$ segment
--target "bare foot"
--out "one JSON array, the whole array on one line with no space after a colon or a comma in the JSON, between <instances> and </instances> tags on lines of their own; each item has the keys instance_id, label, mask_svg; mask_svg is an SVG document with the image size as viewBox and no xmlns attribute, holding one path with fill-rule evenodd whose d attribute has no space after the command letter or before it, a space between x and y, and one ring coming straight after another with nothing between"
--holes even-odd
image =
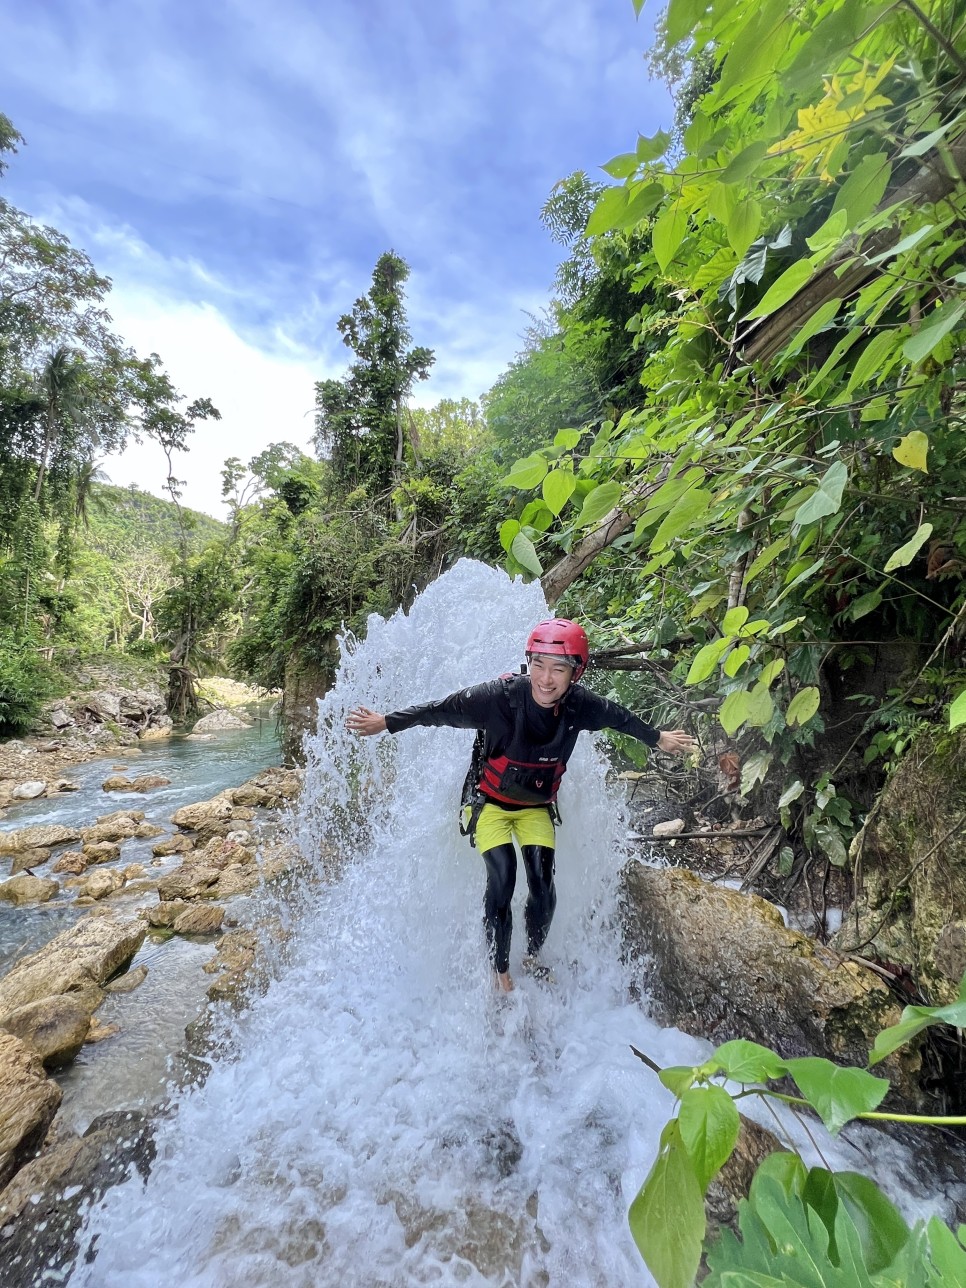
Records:
<instances>
[{"instance_id":1,"label":"bare foot","mask_svg":"<svg viewBox=\"0 0 966 1288\"><path fill-rule=\"evenodd\" d=\"M514 987L513 982L508 972L501 973L494 971L493 973L494 985L497 991L506 994L512 992Z\"/></svg>"},{"instance_id":2,"label":"bare foot","mask_svg":"<svg viewBox=\"0 0 966 1288\"><path fill-rule=\"evenodd\" d=\"M541 982L552 984L556 984L556 978L552 969L540 961L538 957L527 954L522 960L522 968L525 974Z\"/></svg>"}]
</instances>

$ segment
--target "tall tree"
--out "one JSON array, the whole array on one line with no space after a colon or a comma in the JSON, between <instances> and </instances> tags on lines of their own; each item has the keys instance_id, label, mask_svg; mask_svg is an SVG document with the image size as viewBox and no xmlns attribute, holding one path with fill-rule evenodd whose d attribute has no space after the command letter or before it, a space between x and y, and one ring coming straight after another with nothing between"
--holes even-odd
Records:
<instances>
[{"instance_id":1,"label":"tall tree","mask_svg":"<svg viewBox=\"0 0 966 1288\"><path fill-rule=\"evenodd\" d=\"M391 251L384 253L375 264L370 291L356 301L351 312L340 317L337 325L345 343L357 357L343 378L320 381L316 386L316 448L320 457L328 457L338 486L348 492L361 485L377 495L389 491L400 476L407 443L405 405L415 381L426 379L435 358L432 351L422 346L412 346L404 305L404 286L411 271L404 260Z\"/></svg>"}]
</instances>

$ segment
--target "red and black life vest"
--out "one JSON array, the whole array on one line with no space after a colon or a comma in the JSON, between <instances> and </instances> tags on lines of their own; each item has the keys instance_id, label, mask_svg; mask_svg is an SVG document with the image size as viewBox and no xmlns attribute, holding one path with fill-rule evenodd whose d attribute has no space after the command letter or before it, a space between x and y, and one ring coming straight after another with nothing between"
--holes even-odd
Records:
<instances>
[{"instance_id":1,"label":"red and black life vest","mask_svg":"<svg viewBox=\"0 0 966 1288\"><path fill-rule=\"evenodd\" d=\"M476 759L475 787L485 798L498 804L523 805L553 805L569 758L573 752L580 729L563 714L551 742L542 744L534 743L528 733L525 706L530 681L513 677L502 679L505 694L513 714L513 726L509 743L496 754L484 745L481 756Z\"/></svg>"}]
</instances>

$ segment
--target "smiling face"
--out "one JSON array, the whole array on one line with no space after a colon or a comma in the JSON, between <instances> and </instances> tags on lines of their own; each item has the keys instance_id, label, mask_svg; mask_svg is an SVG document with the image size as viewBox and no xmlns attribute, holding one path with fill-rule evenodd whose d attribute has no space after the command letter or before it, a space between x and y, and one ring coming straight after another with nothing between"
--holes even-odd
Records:
<instances>
[{"instance_id":1,"label":"smiling face","mask_svg":"<svg viewBox=\"0 0 966 1288\"><path fill-rule=\"evenodd\" d=\"M553 708L566 693L572 682L574 667L561 656L534 654L530 660L530 679L532 696L537 705L546 708Z\"/></svg>"}]
</instances>

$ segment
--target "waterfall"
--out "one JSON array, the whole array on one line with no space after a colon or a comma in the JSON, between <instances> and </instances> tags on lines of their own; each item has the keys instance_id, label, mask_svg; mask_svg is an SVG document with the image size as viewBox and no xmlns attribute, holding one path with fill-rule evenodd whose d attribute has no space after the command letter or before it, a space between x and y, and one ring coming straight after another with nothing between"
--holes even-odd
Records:
<instances>
[{"instance_id":1,"label":"waterfall","mask_svg":"<svg viewBox=\"0 0 966 1288\"><path fill-rule=\"evenodd\" d=\"M345 715L358 703L386 712L517 668L528 629L548 614L538 585L510 582L502 572L464 560L421 594L408 614L372 619L364 642L346 637L337 684L320 704L318 733L308 741L306 786L292 827L319 876L292 924L284 958L266 992L234 1021L233 1055L216 1061L206 1083L177 1095L175 1113L159 1125L157 1158L147 1185L135 1178L111 1191L89 1218L87 1235L97 1235L97 1259L76 1267L71 1282L89 1288L237 1288L450 1284L625 1288L652 1283L628 1231L626 1211L649 1168L674 1099L632 1054L631 1043L663 1065L699 1062L708 1045L656 1025L628 998L615 921L616 874L623 860L621 809L606 789L604 756L584 734L563 784L557 855L558 909L544 955L557 974L556 987L519 977L516 993L499 1003L491 987L481 925L482 862L457 829L457 807L473 732L416 728L394 737L356 738L344 730ZM523 953L523 871L518 878L511 974Z\"/></svg>"}]
</instances>

